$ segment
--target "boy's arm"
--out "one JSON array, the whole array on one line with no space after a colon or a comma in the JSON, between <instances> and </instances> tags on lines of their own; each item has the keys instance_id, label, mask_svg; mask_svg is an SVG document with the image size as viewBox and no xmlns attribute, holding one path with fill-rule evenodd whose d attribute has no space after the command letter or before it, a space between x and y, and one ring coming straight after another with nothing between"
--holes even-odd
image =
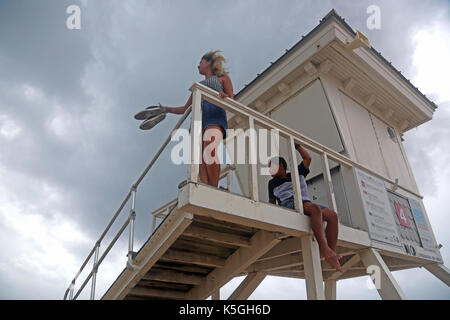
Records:
<instances>
[{"instance_id":1,"label":"boy's arm","mask_svg":"<svg viewBox=\"0 0 450 320\"><path fill-rule=\"evenodd\" d=\"M295 147L296 149L300 154L303 160L304 167L308 170L311 163L311 157L307 151L300 145L296 143L295 142Z\"/></svg>"},{"instance_id":2,"label":"boy's arm","mask_svg":"<svg viewBox=\"0 0 450 320\"><path fill-rule=\"evenodd\" d=\"M273 184L273 180L270 180L268 184L268 191L269 203L276 204L276 199L273 192L274 187Z\"/></svg>"}]
</instances>

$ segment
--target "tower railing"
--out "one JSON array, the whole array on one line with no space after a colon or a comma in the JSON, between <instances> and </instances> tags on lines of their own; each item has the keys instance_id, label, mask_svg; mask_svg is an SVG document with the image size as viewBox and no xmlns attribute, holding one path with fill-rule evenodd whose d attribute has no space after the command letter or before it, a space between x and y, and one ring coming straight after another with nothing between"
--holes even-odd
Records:
<instances>
[{"instance_id":1,"label":"tower railing","mask_svg":"<svg viewBox=\"0 0 450 320\"><path fill-rule=\"evenodd\" d=\"M95 299L96 278L99 267L110 251L127 227L129 226L127 264L127 268L134 268L133 261L136 255L134 248L134 223L136 218L135 205L138 187L160 156L171 140L172 134L179 129L192 110L191 125L190 145L191 151L187 182L199 183L199 166L201 155L202 136L201 131L202 111L201 104L204 99L224 109L228 112L242 119L239 124L249 129L247 149L249 170L248 181L249 198L255 201L259 201L257 162L257 140L254 128L258 125L269 130L277 130L280 136L288 140L288 157L291 168L297 168L297 163L295 149L295 144L299 143L308 150L320 155L328 201L332 210L337 211L336 201L331 178L329 160L348 168L359 168L419 198L423 197L390 179L313 140L257 111L229 98L222 99L216 91L197 82L190 87L193 96L192 103L176 124L155 155L134 184L131 187L125 198L85 260L64 294L64 299L77 299L90 280L91 286L90 298ZM100 247L106 235L119 216L131 198L131 206L128 217L107 247L100 257ZM303 209L299 176L297 170L292 170L293 180L295 211L303 214ZM79 289L75 292L75 285L78 278L92 257L94 257L93 266L89 274L83 282ZM228 189L231 189L233 167L227 166L221 176L227 178ZM237 136L229 135L226 143Z\"/></svg>"}]
</instances>

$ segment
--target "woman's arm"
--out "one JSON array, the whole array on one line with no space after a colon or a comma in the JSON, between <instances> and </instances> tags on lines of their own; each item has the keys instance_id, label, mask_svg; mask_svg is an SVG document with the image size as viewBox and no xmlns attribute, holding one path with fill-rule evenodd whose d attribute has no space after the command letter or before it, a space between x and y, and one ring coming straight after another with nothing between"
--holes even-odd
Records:
<instances>
[{"instance_id":1,"label":"woman's arm","mask_svg":"<svg viewBox=\"0 0 450 320\"><path fill-rule=\"evenodd\" d=\"M185 105L186 106L176 107L171 107L163 106L164 111L167 113L180 114L184 114L187 109L192 103L192 93L191 95Z\"/></svg>"},{"instance_id":2,"label":"woman's arm","mask_svg":"<svg viewBox=\"0 0 450 320\"><path fill-rule=\"evenodd\" d=\"M234 99L233 88L231 80L228 75L225 75L223 78L223 84L224 92L222 92L220 93L220 97L223 98L230 97L228 98Z\"/></svg>"}]
</instances>

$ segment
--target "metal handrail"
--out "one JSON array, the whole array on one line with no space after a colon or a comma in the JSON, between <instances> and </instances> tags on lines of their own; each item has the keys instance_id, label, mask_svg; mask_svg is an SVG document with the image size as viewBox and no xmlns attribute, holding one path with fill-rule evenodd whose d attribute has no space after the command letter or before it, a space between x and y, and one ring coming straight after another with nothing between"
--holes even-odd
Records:
<instances>
[{"instance_id":1,"label":"metal handrail","mask_svg":"<svg viewBox=\"0 0 450 320\"><path fill-rule=\"evenodd\" d=\"M173 134L175 130L179 129L185 120L191 112L192 106L189 106L174 127L155 155L128 192L125 198L96 243L69 286L66 290L63 299L66 300L68 295L70 300L72 299L76 281L79 276L95 252L94 265L90 273L85 280L73 299L77 298L91 278L93 279L91 290L91 300L94 299L95 293L95 289L96 275L98 268L104 259L128 225L130 224L129 243L129 247L127 267L132 267L132 261L135 254L133 251L134 229L135 209L135 200L137 188L157 160L163 151L170 142ZM100 244L130 198L132 196L132 206L130 215L114 238L110 243L106 250L99 260L97 261L99 253Z\"/></svg>"}]
</instances>

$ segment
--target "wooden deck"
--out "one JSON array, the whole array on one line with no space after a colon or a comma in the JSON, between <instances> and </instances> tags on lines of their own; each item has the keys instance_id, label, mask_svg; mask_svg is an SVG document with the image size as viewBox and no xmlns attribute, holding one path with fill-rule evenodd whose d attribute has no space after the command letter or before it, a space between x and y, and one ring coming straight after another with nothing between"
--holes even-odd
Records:
<instances>
[{"instance_id":1,"label":"wooden deck","mask_svg":"<svg viewBox=\"0 0 450 320\"><path fill-rule=\"evenodd\" d=\"M361 253L371 249L372 244L366 232L346 227L341 225L337 251L343 256L342 263L345 273L336 272L329 264L314 255L316 243L311 235L308 217L274 205L256 202L244 197L203 185L190 183L181 189L178 199L178 205L165 218L136 255L134 270L125 269L101 299L206 299L236 276L247 276L229 299L247 299L267 275L300 278L308 278L308 270L321 270L322 277L308 281L317 286L342 279L367 275L366 264L361 257ZM391 252L389 256L380 251L383 260L391 271L406 269L425 265L429 262L418 259L405 259Z\"/></svg>"}]
</instances>

